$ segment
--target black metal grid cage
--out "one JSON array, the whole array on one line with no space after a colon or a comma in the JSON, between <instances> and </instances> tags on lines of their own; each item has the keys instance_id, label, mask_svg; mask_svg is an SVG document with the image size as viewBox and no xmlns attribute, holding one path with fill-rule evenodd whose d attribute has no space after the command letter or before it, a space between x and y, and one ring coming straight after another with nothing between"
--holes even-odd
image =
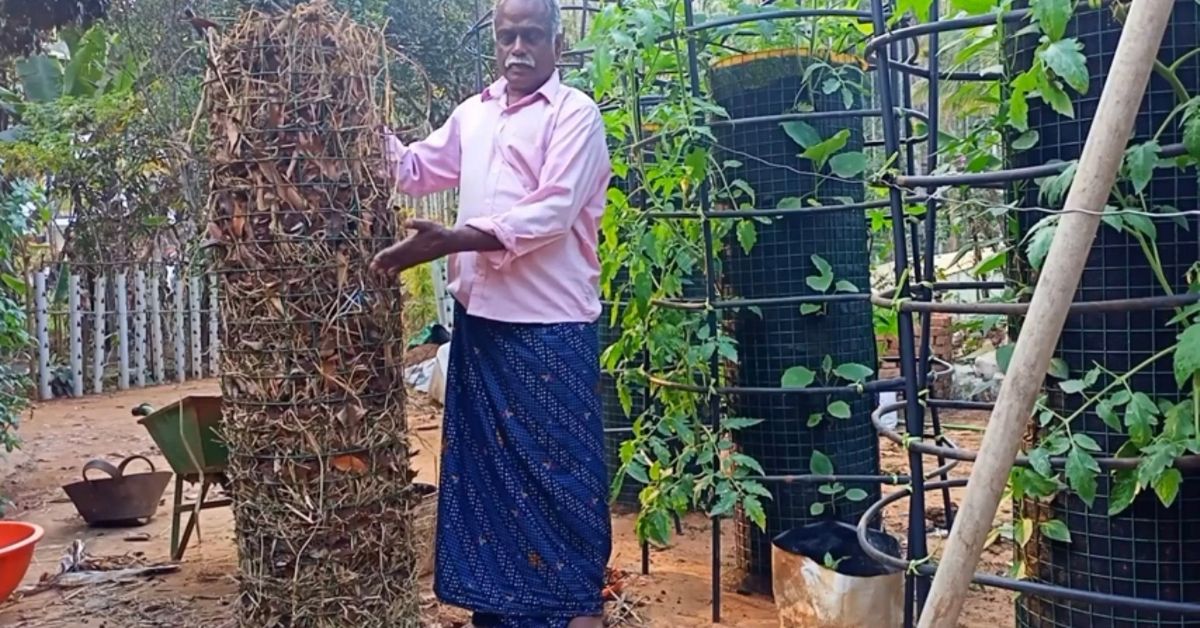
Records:
<instances>
[{"instance_id":1,"label":"black metal grid cage","mask_svg":"<svg viewBox=\"0 0 1200 628\"><path fill-rule=\"evenodd\" d=\"M1076 496L1061 496L1044 508L1027 499L1024 506L1042 517L1062 519L1072 534L1068 544L1037 535L1023 550L1031 578L1056 585L1140 598L1179 601L1200 599L1200 544L1190 543L1184 530L1200 525L1200 490L1189 473L1173 508L1163 508L1151 491L1139 496L1130 509L1112 518L1108 514L1114 484L1106 475L1100 478L1095 502L1090 508ZM1012 151L1011 164L1019 168L1057 161L1074 161L1080 156L1122 28L1110 8L1076 10L1065 31L1083 45L1091 78L1087 95L1074 99L1076 115L1072 120L1059 115L1041 100L1030 101L1029 126L1041 140L1029 150ZM1173 311L1163 310L1152 312L1107 312L1069 316L1056 349L1073 374L1083 374L1098 364L1116 373L1127 372L1174 342L1178 331L1169 324ZM1155 297L1165 291L1139 242L1126 232L1105 224L1097 234L1075 297L1081 301ZM1196 624L1183 617L1133 609L1079 606L1054 599L1027 595L1017 601L1017 625L1026 627L1154 625L1179 626ZM1200 257L1200 215L1181 219L1151 218L1164 277L1176 293L1187 292L1186 272ZM1200 6L1193 2L1178 2L1157 56L1169 65L1200 45ZM1200 205L1196 173L1173 168L1156 172L1146 195L1153 207L1194 208ZM1175 92L1162 75L1152 76L1135 124L1134 144L1152 139L1177 105ZM1130 379L1134 388L1158 398L1179 397L1170 357L1166 355ZM1075 431L1092 437L1106 455L1115 455L1128 437L1115 432L1090 408L1077 421ZM1015 73L1032 64L1037 38L1027 34L1010 38L1005 59ZM1038 185L1025 183L1015 186L1009 196L1024 207L1061 206L1042 195ZM1200 87L1200 58L1193 57L1175 70L1183 86L1193 89ZM1048 401L1055 410L1070 413L1082 408L1082 397L1055 392ZM1017 235L1023 240L1047 214L1031 212L1019 214ZM1169 124L1159 140L1166 144L1180 140L1179 131Z\"/></svg>"},{"instance_id":2,"label":"black metal grid cage","mask_svg":"<svg viewBox=\"0 0 1200 628\"><path fill-rule=\"evenodd\" d=\"M786 370L797 365L821 373L823 363L876 366L875 343L870 303L866 300L869 278L866 218L860 211L792 213L769 218L755 226L756 242L748 253L733 239L723 244L722 288L731 298L768 299L800 296L818 298L824 293L856 294L865 298L814 305L811 313L794 303L728 311L726 325L739 346L739 359L730 379L740 387L777 388ZM823 141L846 130L846 150L861 152L864 146L861 94L847 104L839 93L825 94L807 71L814 61L802 50L777 50L722 59L708 73L714 100L731 119L749 121L714 127L719 160L743 164L731 171L755 191L755 206L763 209L810 204L832 204L864 201L864 181L819 173L816 163L799 157L802 149L775 117L796 112L800 103L820 114L801 123ZM861 395L791 395L733 394L726 404L730 414L764 421L735 435L738 449L757 460L768 474L805 474L815 450L826 454L839 474L873 475L879 472L877 435L870 421L871 399ZM829 501L815 484L779 484L766 505L768 526L764 532L743 517L737 520L738 563L752 578L748 587L769 590L772 539L783 531L813 522L811 503ZM830 514L849 523L859 519L867 503L835 502ZM834 400L850 404L850 418L825 417L813 426L810 417L823 415ZM810 277L832 276L824 291L810 285ZM877 486L868 495L878 498Z\"/></svg>"}]
</instances>

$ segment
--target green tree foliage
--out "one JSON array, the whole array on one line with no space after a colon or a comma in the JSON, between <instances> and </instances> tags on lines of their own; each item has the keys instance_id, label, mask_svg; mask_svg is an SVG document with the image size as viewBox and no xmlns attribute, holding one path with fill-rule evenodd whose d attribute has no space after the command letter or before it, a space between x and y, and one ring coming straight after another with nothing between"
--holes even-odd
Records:
<instances>
[{"instance_id":1,"label":"green tree foliage","mask_svg":"<svg viewBox=\"0 0 1200 628\"><path fill-rule=\"evenodd\" d=\"M7 58L28 55L38 51L40 46L53 37L56 29L71 25L87 26L105 15L111 0L0 0L0 57Z\"/></svg>"}]
</instances>

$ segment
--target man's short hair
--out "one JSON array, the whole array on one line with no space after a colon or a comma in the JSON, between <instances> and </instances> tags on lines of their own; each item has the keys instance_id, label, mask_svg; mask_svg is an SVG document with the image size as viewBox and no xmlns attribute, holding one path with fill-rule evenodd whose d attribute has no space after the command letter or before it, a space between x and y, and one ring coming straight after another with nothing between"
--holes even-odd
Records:
<instances>
[{"instance_id":1,"label":"man's short hair","mask_svg":"<svg viewBox=\"0 0 1200 628\"><path fill-rule=\"evenodd\" d=\"M563 34L563 27L559 0L537 0L541 3L549 15L550 29L553 35L560 36ZM495 17L498 15L501 8L508 0L495 0L493 12L493 28L495 28Z\"/></svg>"}]
</instances>

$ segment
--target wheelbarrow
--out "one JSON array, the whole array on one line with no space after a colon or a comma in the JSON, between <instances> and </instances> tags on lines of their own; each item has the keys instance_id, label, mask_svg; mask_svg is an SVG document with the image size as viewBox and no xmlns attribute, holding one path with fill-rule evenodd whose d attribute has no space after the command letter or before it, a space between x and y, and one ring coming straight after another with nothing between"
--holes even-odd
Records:
<instances>
[{"instance_id":1,"label":"wheelbarrow","mask_svg":"<svg viewBox=\"0 0 1200 628\"><path fill-rule=\"evenodd\" d=\"M150 460L140 455L126 457L116 467L103 459L93 459L84 464L82 471L82 480L62 487L74 505L77 511L90 527L122 527L146 525L157 511L158 505L173 474L168 471L157 471ZM151 467L149 472L126 474L125 470L129 463L139 459ZM106 474L107 478L89 478L89 471L97 471Z\"/></svg>"},{"instance_id":2,"label":"wheelbarrow","mask_svg":"<svg viewBox=\"0 0 1200 628\"><path fill-rule=\"evenodd\" d=\"M175 488L172 509L172 527L170 549L172 560L181 560L192 533L199 525L198 519L201 510L230 506L231 501L227 499L209 499L209 490L214 484L222 486L226 483L225 471L227 467L228 449L218 436L217 431L222 415L222 397L199 395L185 397L176 402L157 410L144 403L134 410L134 414L143 416L138 421L149 433L175 473ZM195 502L183 503L183 482L201 485L199 497ZM180 535L181 517L189 513L188 520Z\"/></svg>"}]
</instances>

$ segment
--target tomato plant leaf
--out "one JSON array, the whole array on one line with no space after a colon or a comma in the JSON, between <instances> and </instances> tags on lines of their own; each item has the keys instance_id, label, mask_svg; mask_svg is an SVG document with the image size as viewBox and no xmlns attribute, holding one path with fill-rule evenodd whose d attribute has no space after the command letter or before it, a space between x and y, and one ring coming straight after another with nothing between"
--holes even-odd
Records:
<instances>
[{"instance_id":1,"label":"tomato plant leaf","mask_svg":"<svg viewBox=\"0 0 1200 628\"><path fill-rule=\"evenodd\" d=\"M849 404L844 401L836 401L828 405L827 411L832 416L839 419L850 419L852 414Z\"/></svg>"},{"instance_id":2,"label":"tomato plant leaf","mask_svg":"<svg viewBox=\"0 0 1200 628\"><path fill-rule=\"evenodd\" d=\"M1172 506L1178 494L1182 479L1181 472L1175 468L1169 468L1164 471L1154 483L1154 489L1162 504L1166 507Z\"/></svg>"},{"instance_id":3,"label":"tomato plant leaf","mask_svg":"<svg viewBox=\"0 0 1200 628\"><path fill-rule=\"evenodd\" d=\"M1012 356L1015 348L1015 344L1006 344L997 348L996 353L996 359L998 368L1001 373L1006 373L1011 363Z\"/></svg>"},{"instance_id":4,"label":"tomato plant leaf","mask_svg":"<svg viewBox=\"0 0 1200 628\"><path fill-rule=\"evenodd\" d=\"M1068 455L1065 470L1070 487L1090 508L1094 502L1097 489L1097 476L1101 470L1095 460L1080 447L1072 447Z\"/></svg>"},{"instance_id":5,"label":"tomato plant leaf","mask_svg":"<svg viewBox=\"0 0 1200 628\"><path fill-rule=\"evenodd\" d=\"M1033 148L1038 142L1040 135L1036 130L1030 130L1023 133L1012 141L1012 148L1019 151L1024 151Z\"/></svg>"},{"instance_id":6,"label":"tomato plant leaf","mask_svg":"<svg viewBox=\"0 0 1200 628\"><path fill-rule=\"evenodd\" d=\"M846 363L838 366L834 369L834 373L839 377L853 383L861 383L874 374L874 370L864 365L855 363Z\"/></svg>"},{"instance_id":7,"label":"tomato plant leaf","mask_svg":"<svg viewBox=\"0 0 1200 628\"><path fill-rule=\"evenodd\" d=\"M1096 408L1096 413L1108 427L1119 432L1122 430L1121 422L1112 403L1108 398L1097 403Z\"/></svg>"},{"instance_id":8,"label":"tomato plant leaf","mask_svg":"<svg viewBox=\"0 0 1200 628\"><path fill-rule=\"evenodd\" d=\"M1028 457L1031 467L1039 474L1045 477L1049 477L1053 476L1053 469L1050 460L1049 452L1041 448L1035 448L1028 453Z\"/></svg>"},{"instance_id":9,"label":"tomato plant leaf","mask_svg":"<svg viewBox=\"0 0 1200 628\"><path fill-rule=\"evenodd\" d=\"M1071 543L1071 536L1066 524L1059 520L1049 520L1039 524L1039 529L1044 536L1053 540L1067 543Z\"/></svg>"},{"instance_id":10,"label":"tomato plant leaf","mask_svg":"<svg viewBox=\"0 0 1200 628\"><path fill-rule=\"evenodd\" d=\"M824 454L817 450L813 450L810 460L810 470L813 475L824 476L832 475L834 471L832 461Z\"/></svg>"},{"instance_id":11,"label":"tomato plant leaf","mask_svg":"<svg viewBox=\"0 0 1200 628\"><path fill-rule=\"evenodd\" d=\"M737 502L738 494L730 487L726 484L722 484L718 491L718 500L709 513L709 517L719 517L727 514L732 511Z\"/></svg>"},{"instance_id":12,"label":"tomato plant leaf","mask_svg":"<svg viewBox=\"0 0 1200 628\"><path fill-rule=\"evenodd\" d=\"M806 388L815 381L815 373L811 370L802 366L795 366L786 370L782 377L781 384L783 388Z\"/></svg>"},{"instance_id":13,"label":"tomato plant leaf","mask_svg":"<svg viewBox=\"0 0 1200 628\"><path fill-rule=\"evenodd\" d=\"M1055 378L1065 380L1069 378L1070 374L1069 366L1065 360L1061 358L1053 358L1050 363L1048 374Z\"/></svg>"},{"instance_id":14,"label":"tomato plant leaf","mask_svg":"<svg viewBox=\"0 0 1200 628\"><path fill-rule=\"evenodd\" d=\"M1078 380L1067 380L1069 381L1060 382L1059 386L1062 391L1068 394L1077 394L1083 392L1087 387L1084 381Z\"/></svg>"},{"instance_id":15,"label":"tomato plant leaf","mask_svg":"<svg viewBox=\"0 0 1200 628\"><path fill-rule=\"evenodd\" d=\"M760 475L765 475L765 473L759 462L755 459L745 454L736 453L731 455L731 459L740 466L752 469Z\"/></svg>"},{"instance_id":16,"label":"tomato plant leaf","mask_svg":"<svg viewBox=\"0 0 1200 628\"><path fill-rule=\"evenodd\" d=\"M1134 471L1126 469L1117 472L1113 481L1109 502L1108 516L1115 516L1129 507L1136 497L1139 491Z\"/></svg>"},{"instance_id":17,"label":"tomato plant leaf","mask_svg":"<svg viewBox=\"0 0 1200 628\"><path fill-rule=\"evenodd\" d=\"M859 291L858 287L850 281L844 280L840 280L836 282L836 289L838 292L851 293L858 293Z\"/></svg>"},{"instance_id":18,"label":"tomato plant leaf","mask_svg":"<svg viewBox=\"0 0 1200 628\"><path fill-rule=\"evenodd\" d=\"M1082 433L1077 433L1072 436L1072 442L1077 446L1083 449L1093 452L1097 452L1101 451L1100 445L1089 435Z\"/></svg>"},{"instance_id":19,"label":"tomato plant leaf","mask_svg":"<svg viewBox=\"0 0 1200 628\"><path fill-rule=\"evenodd\" d=\"M754 418L732 417L727 417L722 422L722 426L727 430L739 430L754 426L763 422L763 419Z\"/></svg>"},{"instance_id":20,"label":"tomato plant leaf","mask_svg":"<svg viewBox=\"0 0 1200 628\"><path fill-rule=\"evenodd\" d=\"M857 488L847 490L844 497L851 502L860 502L864 500L868 497L868 493L865 490Z\"/></svg>"},{"instance_id":21,"label":"tomato plant leaf","mask_svg":"<svg viewBox=\"0 0 1200 628\"><path fill-rule=\"evenodd\" d=\"M1187 328L1179 337L1179 344L1175 351L1173 367L1177 383L1182 388L1191 378L1200 374L1200 324L1196 324Z\"/></svg>"},{"instance_id":22,"label":"tomato plant leaf","mask_svg":"<svg viewBox=\"0 0 1200 628\"><path fill-rule=\"evenodd\" d=\"M1154 170L1158 162L1160 147L1156 141L1151 141L1129 148L1126 152L1124 158L1124 171L1130 179L1135 191L1139 193L1143 192L1152 178ZM1127 221L1136 214L1122 216Z\"/></svg>"},{"instance_id":23,"label":"tomato plant leaf","mask_svg":"<svg viewBox=\"0 0 1200 628\"><path fill-rule=\"evenodd\" d=\"M766 516L765 511L759 498L754 495L746 495L742 502L743 510L748 518L761 530L765 530L766 522Z\"/></svg>"},{"instance_id":24,"label":"tomato plant leaf","mask_svg":"<svg viewBox=\"0 0 1200 628\"><path fill-rule=\"evenodd\" d=\"M1030 3L1034 20L1050 41L1057 41L1063 39L1068 21L1073 11L1073 0L1034 0Z\"/></svg>"},{"instance_id":25,"label":"tomato plant leaf","mask_svg":"<svg viewBox=\"0 0 1200 628\"><path fill-rule=\"evenodd\" d=\"M1002 250L986 258L982 261L972 270L972 274L978 277L985 277L991 273L1004 267L1007 263L1007 250Z\"/></svg>"},{"instance_id":26,"label":"tomato plant leaf","mask_svg":"<svg viewBox=\"0 0 1200 628\"><path fill-rule=\"evenodd\" d=\"M855 177L861 174L866 170L868 161L865 153L854 151L837 154L829 160L829 165L834 174L839 177L848 178Z\"/></svg>"},{"instance_id":27,"label":"tomato plant leaf","mask_svg":"<svg viewBox=\"0 0 1200 628\"><path fill-rule=\"evenodd\" d=\"M1083 46L1078 40L1069 38L1055 41L1039 52L1038 56L1054 74L1062 79L1079 94L1086 94L1090 83L1085 57L1082 52Z\"/></svg>"},{"instance_id":28,"label":"tomato plant leaf","mask_svg":"<svg viewBox=\"0 0 1200 628\"><path fill-rule=\"evenodd\" d=\"M811 160L818 170L823 169L830 157L845 147L850 135L848 130L843 129L830 138L808 147L800 156L805 159Z\"/></svg>"},{"instance_id":29,"label":"tomato plant leaf","mask_svg":"<svg viewBox=\"0 0 1200 628\"><path fill-rule=\"evenodd\" d=\"M742 220L737 227L737 238L745 254L749 255L757 241L757 231L756 224L750 220Z\"/></svg>"},{"instance_id":30,"label":"tomato plant leaf","mask_svg":"<svg viewBox=\"0 0 1200 628\"><path fill-rule=\"evenodd\" d=\"M1190 156L1200 160L1200 114L1196 114L1188 118L1184 124L1183 143Z\"/></svg>"},{"instance_id":31,"label":"tomato plant leaf","mask_svg":"<svg viewBox=\"0 0 1200 628\"><path fill-rule=\"evenodd\" d=\"M1034 269L1040 270L1044 263L1054 238L1058 223L1057 216L1052 215L1044 218L1035 225L1028 237L1027 250L1027 255L1029 262Z\"/></svg>"},{"instance_id":32,"label":"tomato plant leaf","mask_svg":"<svg viewBox=\"0 0 1200 628\"><path fill-rule=\"evenodd\" d=\"M801 147L806 149L821 142L820 134L810 125L802 121L790 121L782 124L785 131L792 140Z\"/></svg>"}]
</instances>

